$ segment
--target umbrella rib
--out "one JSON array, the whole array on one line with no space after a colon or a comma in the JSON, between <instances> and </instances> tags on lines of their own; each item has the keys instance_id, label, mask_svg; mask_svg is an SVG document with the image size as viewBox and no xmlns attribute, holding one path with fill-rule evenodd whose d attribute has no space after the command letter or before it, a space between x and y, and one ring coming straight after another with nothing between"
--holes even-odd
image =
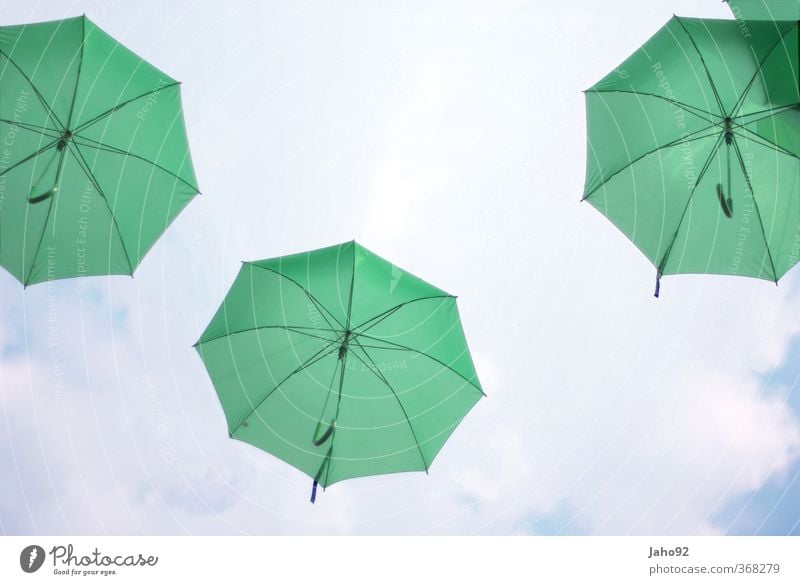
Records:
<instances>
[{"instance_id":1,"label":"umbrella rib","mask_svg":"<svg viewBox=\"0 0 800 585\"><path fill-rule=\"evenodd\" d=\"M735 117L742 106L754 83L759 74L762 73L762 69L767 59L771 56L773 52L785 39L786 35L794 29L794 26L791 26L782 33L780 37L770 49L759 63L751 79L743 91L732 111L731 118Z\"/></svg>"},{"instance_id":2,"label":"umbrella rib","mask_svg":"<svg viewBox=\"0 0 800 585\"><path fill-rule=\"evenodd\" d=\"M359 361L390 389L405 418L420 455L426 473L428 473L429 465L426 461L415 431L406 410L393 386L389 382L386 378L379 370L377 365L369 354L357 340L354 340L356 344L362 351L371 363L372 367L368 364L355 352L353 353Z\"/></svg>"},{"instance_id":3,"label":"umbrella rib","mask_svg":"<svg viewBox=\"0 0 800 585\"><path fill-rule=\"evenodd\" d=\"M64 126L50 105L46 101L32 81L13 59L3 51L0 49L0 55L4 56L19 72L25 79L31 87L39 100L44 107L48 115L59 127L63 128Z\"/></svg>"},{"instance_id":4,"label":"umbrella rib","mask_svg":"<svg viewBox=\"0 0 800 585\"><path fill-rule=\"evenodd\" d=\"M0 171L0 177L4 176L4 175L32 159L38 156L54 146L58 143L60 139L54 140L37 151L15 163L9 167Z\"/></svg>"},{"instance_id":5,"label":"umbrella rib","mask_svg":"<svg viewBox=\"0 0 800 585\"><path fill-rule=\"evenodd\" d=\"M793 158L800 160L800 155L791 152L764 137L752 130L743 126L738 127L752 135L748 136L738 133L734 134L745 140L750 140L766 148L769 148Z\"/></svg>"},{"instance_id":6,"label":"umbrella rib","mask_svg":"<svg viewBox=\"0 0 800 585\"><path fill-rule=\"evenodd\" d=\"M718 92L704 58L695 41L684 24L681 18L677 16L674 17L684 31L698 55L702 64L714 95L722 117L725 117L725 110Z\"/></svg>"},{"instance_id":7,"label":"umbrella rib","mask_svg":"<svg viewBox=\"0 0 800 585\"><path fill-rule=\"evenodd\" d=\"M69 143L67 144L71 152L73 147L78 156L76 158L79 165L97 190L105 203L109 213L110 218L114 226L123 251L129 267L129 273L132 277L134 270L130 257L120 229L110 204L96 177L91 170L87 162L84 158L78 146Z\"/></svg>"},{"instance_id":8,"label":"umbrella rib","mask_svg":"<svg viewBox=\"0 0 800 585\"><path fill-rule=\"evenodd\" d=\"M48 137L60 139L62 137L58 133L58 129L34 125L24 122L0 118L0 123L4 123L22 128L38 134L43 134ZM48 134L48 132L54 132L57 134Z\"/></svg>"},{"instance_id":9,"label":"umbrella rib","mask_svg":"<svg viewBox=\"0 0 800 585\"><path fill-rule=\"evenodd\" d=\"M232 437L241 426L243 422L258 410L272 394L294 375L320 361L338 350L338 347L324 353L323 352L336 345L337 340L321 349L301 364L272 388L268 392L250 411L234 429L229 433Z\"/></svg>"},{"instance_id":10,"label":"umbrella rib","mask_svg":"<svg viewBox=\"0 0 800 585\"><path fill-rule=\"evenodd\" d=\"M320 311L321 315L331 329L335 329L323 312L327 312L334 321L342 328L345 328L334 315L319 301L318 301L314 295L299 283L297 281L274 269L251 262L245 262L246 264L265 270L272 272L279 276L288 280L300 288L316 306Z\"/></svg>"},{"instance_id":11,"label":"umbrella rib","mask_svg":"<svg viewBox=\"0 0 800 585\"><path fill-rule=\"evenodd\" d=\"M352 329L355 335L361 335L406 305L420 301L429 300L451 298L456 298L455 296L446 294L444 295L439 295L423 297L400 303L380 313L353 327ZM361 332L357 332L356 330L377 319L380 319L378 321L372 324Z\"/></svg>"},{"instance_id":12,"label":"umbrella rib","mask_svg":"<svg viewBox=\"0 0 800 585\"><path fill-rule=\"evenodd\" d=\"M767 238L757 199L756 199L754 190L744 163L739 147L735 139L734 138L733 143L739 164L745 178L748 187L751 193L754 205L761 229L765 247L772 271L773 279L776 284L778 283L777 271L776 270Z\"/></svg>"},{"instance_id":13,"label":"umbrella rib","mask_svg":"<svg viewBox=\"0 0 800 585\"><path fill-rule=\"evenodd\" d=\"M356 338L361 337L375 341L388 344L395 347L384 347L368 345L364 345L359 342L359 346L366 348L370 348L382 350L399 350L412 352L425 357L435 362L449 370L481 392L485 397L485 394L480 387L444 362L427 353L414 348L372 336L366 335L357 335Z\"/></svg>"},{"instance_id":14,"label":"umbrella rib","mask_svg":"<svg viewBox=\"0 0 800 585\"><path fill-rule=\"evenodd\" d=\"M353 244L352 264L351 275L351 279L349 295L348 307L346 321L346 328L348 331L350 327L354 287L355 277L355 266L356 246L354 241Z\"/></svg>"},{"instance_id":15,"label":"umbrella rib","mask_svg":"<svg viewBox=\"0 0 800 585\"><path fill-rule=\"evenodd\" d=\"M740 115L733 121L735 125L741 126L745 124L751 124L759 121L796 108L800 105L799 103L790 104L776 107ZM735 121L752 116L759 115L761 114L765 114L762 118L758 118L753 120L748 120L742 123L738 123Z\"/></svg>"},{"instance_id":16,"label":"umbrella rib","mask_svg":"<svg viewBox=\"0 0 800 585\"><path fill-rule=\"evenodd\" d=\"M131 103L157 92L179 85L179 82L175 81L172 83L155 88L135 97L129 99L100 114L78 126L73 132L73 134L77 134L92 125Z\"/></svg>"},{"instance_id":17,"label":"umbrella rib","mask_svg":"<svg viewBox=\"0 0 800 585\"><path fill-rule=\"evenodd\" d=\"M323 331L338 332L337 330L329 329L323 329L299 327L284 325L265 325L228 332L209 339L202 339L195 343L193 347L208 343L233 335L249 332L268 329L283 329L291 332L308 336L330 342L335 342L339 339L334 340L325 337L314 335L297 329L307 329L315 331Z\"/></svg>"},{"instance_id":18,"label":"umbrella rib","mask_svg":"<svg viewBox=\"0 0 800 585\"><path fill-rule=\"evenodd\" d=\"M725 134L721 134L711 151L689 195L671 241L665 252L664 256L661 261L657 264L657 271L659 275L662 275L685 217L695 192L707 171L723 140Z\"/></svg>"},{"instance_id":19,"label":"umbrella rib","mask_svg":"<svg viewBox=\"0 0 800 585\"><path fill-rule=\"evenodd\" d=\"M641 160L662 150L708 138L716 135L718 131L716 129L713 133L701 136L696 135L707 130L714 128L714 126L709 126L674 140L664 145L660 146L642 154L609 175L601 181L601 183L584 196L581 200L586 200L604 186L617 175L631 167Z\"/></svg>"},{"instance_id":20,"label":"umbrella rib","mask_svg":"<svg viewBox=\"0 0 800 585\"><path fill-rule=\"evenodd\" d=\"M105 144L99 142L84 136L80 136L82 140L88 140L95 144L85 144L77 140L74 141L81 146L120 155L137 159L147 163L159 169L180 181L193 190L199 191L198 187L190 183L171 171L159 164L135 153Z\"/></svg>"},{"instance_id":21,"label":"umbrella rib","mask_svg":"<svg viewBox=\"0 0 800 585\"><path fill-rule=\"evenodd\" d=\"M628 90L615 89L611 90L598 90L590 89L584 93L594 93L598 94L609 93L622 93L642 96L651 97L661 100L673 105L678 105L684 108L691 114L711 124L717 124L714 120L706 118L705 115L716 117L723 119L723 116L692 106L674 99L647 92L643 92L632 89Z\"/></svg>"}]
</instances>

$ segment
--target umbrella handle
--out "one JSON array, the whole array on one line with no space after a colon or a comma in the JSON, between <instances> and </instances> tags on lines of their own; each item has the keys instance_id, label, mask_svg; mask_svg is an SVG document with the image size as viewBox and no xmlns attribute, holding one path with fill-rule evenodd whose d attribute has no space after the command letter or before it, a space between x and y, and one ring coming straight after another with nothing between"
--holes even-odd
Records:
<instances>
[{"instance_id":1,"label":"umbrella handle","mask_svg":"<svg viewBox=\"0 0 800 585\"><path fill-rule=\"evenodd\" d=\"M325 470L326 466L330 464L330 459L332 455L332 444L324 459L313 480L312 489L310 500L312 504L316 502L317 489L319 482L322 478L323 472ZM334 425L334 423L331 423L331 429Z\"/></svg>"},{"instance_id":2,"label":"umbrella handle","mask_svg":"<svg viewBox=\"0 0 800 585\"><path fill-rule=\"evenodd\" d=\"M330 424L327 429L321 437L317 438L322 422L318 422L317 426L314 433L314 438L312 439L314 446L320 446L326 442L330 438L333 433L335 429L336 423L335 418Z\"/></svg>"}]
</instances>

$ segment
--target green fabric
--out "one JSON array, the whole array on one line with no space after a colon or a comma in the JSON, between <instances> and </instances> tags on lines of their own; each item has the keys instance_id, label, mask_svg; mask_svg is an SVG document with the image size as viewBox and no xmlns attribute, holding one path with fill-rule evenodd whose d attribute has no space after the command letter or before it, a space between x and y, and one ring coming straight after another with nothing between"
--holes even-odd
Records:
<instances>
[{"instance_id":1,"label":"green fabric","mask_svg":"<svg viewBox=\"0 0 800 585\"><path fill-rule=\"evenodd\" d=\"M454 297L387 262L354 242L271 260L244 263L232 287L196 346L216 389L227 420L229 435L272 453L326 486L347 478L405 471L426 471L453 430L483 394L469 354Z\"/></svg>"},{"instance_id":2,"label":"green fabric","mask_svg":"<svg viewBox=\"0 0 800 585\"><path fill-rule=\"evenodd\" d=\"M586 92L588 144L584 199L610 219L653 263L660 274L703 273L749 276L776 281L797 262L800 249L800 118L796 77L798 46L796 23L748 22L752 37L744 41L739 21L673 18L623 64Z\"/></svg>"},{"instance_id":3,"label":"green fabric","mask_svg":"<svg viewBox=\"0 0 800 585\"><path fill-rule=\"evenodd\" d=\"M790 21L796 21L800 20L800 0L727 0L730 7L736 19L751 20Z\"/></svg>"},{"instance_id":4,"label":"green fabric","mask_svg":"<svg viewBox=\"0 0 800 585\"><path fill-rule=\"evenodd\" d=\"M26 285L59 278L108 274L132 274L148 250L198 191L185 131L178 83L119 44L85 17L52 22L0 27L0 264Z\"/></svg>"}]
</instances>

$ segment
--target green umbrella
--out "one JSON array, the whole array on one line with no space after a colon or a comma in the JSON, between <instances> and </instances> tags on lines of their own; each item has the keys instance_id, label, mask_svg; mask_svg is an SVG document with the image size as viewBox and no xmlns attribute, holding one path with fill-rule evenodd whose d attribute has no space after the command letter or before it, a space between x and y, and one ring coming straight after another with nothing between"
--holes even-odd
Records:
<instances>
[{"instance_id":1,"label":"green umbrella","mask_svg":"<svg viewBox=\"0 0 800 585\"><path fill-rule=\"evenodd\" d=\"M229 436L267 451L313 478L312 503L319 483L324 487L348 478L408 471L427 471L449 435L483 394L467 347L456 304L456 298L406 272L354 242L269 260L245 262L225 299L196 346L215 387L227 420Z\"/></svg>"},{"instance_id":2,"label":"green umbrella","mask_svg":"<svg viewBox=\"0 0 800 585\"><path fill-rule=\"evenodd\" d=\"M184 125L178 83L122 46L84 16L65 20L25 25L0 27L0 264L25 285L61 278L107 274L132 274L138 263L179 212L198 193Z\"/></svg>"},{"instance_id":3,"label":"green umbrella","mask_svg":"<svg viewBox=\"0 0 800 585\"><path fill-rule=\"evenodd\" d=\"M800 249L800 116L792 55L797 55L797 37L789 35L794 23L751 22L752 40L744 41L738 21L673 18L617 69L586 92L588 142L586 183L583 198L608 218L644 253L657 269L656 297L662 275L685 273L739 275L777 281L797 262ZM784 81L765 85L764 78ZM787 52L788 38L794 45Z\"/></svg>"}]
</instances>

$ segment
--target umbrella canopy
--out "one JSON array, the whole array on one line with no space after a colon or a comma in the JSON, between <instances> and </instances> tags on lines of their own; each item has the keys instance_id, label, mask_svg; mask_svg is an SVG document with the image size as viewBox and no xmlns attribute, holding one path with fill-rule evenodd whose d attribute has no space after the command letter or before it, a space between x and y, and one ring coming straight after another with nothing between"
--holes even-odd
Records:
<instances>
[{"instance_id":1,"label":"umbrella canopy","mask_svg":"<svg viewBox=\"0 0 800 585\"><path fill-rule=\"evenodd\" d=\"M244 264L225 299L196 346L215 387L227 420L229 436L266 450L315 479L312 500L318 483L324 487L348 478L407 471L428 471L437 453L464 416L483 395L462 330L455 297L406 272L354 242L313 251Z\"/></svg>"},{"instance_id":2,"label":"umbrella canopy","mask_svg":"<svg viewBox=\"0 0 800 585\"><path fill-rule=\"evenodd\" d=\"M703 273L749 276L777 282L798 260L800 249L800 118L792 55L797 55L796 25L788 22L777 28L774 22L750 22L754 39L744 43L738 21L673 18L617 69L586 92L588 140L586 184L583 199L609 218L656 266L657 276L681 273ZM763 84L764 77L783 83Z\"/></svg>"},{"instance_id":3,"label":"umbrella canopy","mask_svg":"<svg viewBox=\"0 0 800 585\"><path fill-rule=\"evenodd\" d=\"M0 28L0 239L0 264L25 285L60 278L106 274L132 274L147 251L198 191L186 137L178 83L122 46L84 16L65 20Z\"/></svg>"}]
</instances>

